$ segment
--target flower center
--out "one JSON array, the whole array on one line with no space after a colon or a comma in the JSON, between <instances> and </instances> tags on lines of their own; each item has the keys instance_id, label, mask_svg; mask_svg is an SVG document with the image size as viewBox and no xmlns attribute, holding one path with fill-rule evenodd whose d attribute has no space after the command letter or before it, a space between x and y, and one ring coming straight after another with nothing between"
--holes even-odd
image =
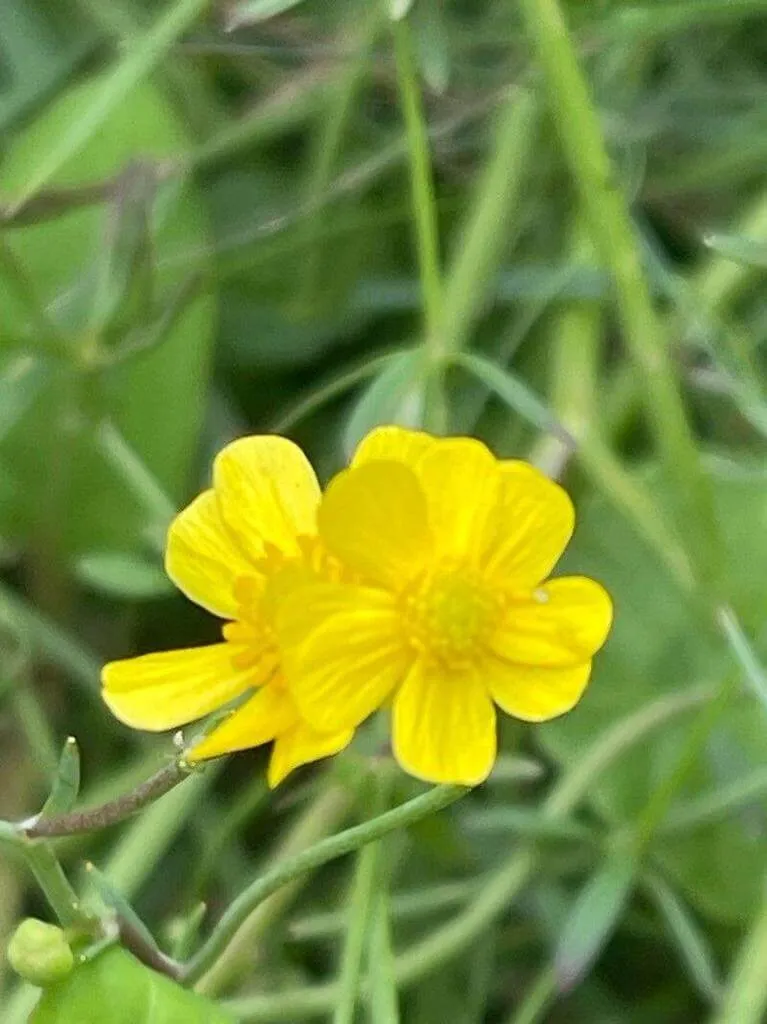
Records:
<instances>
[{"instance_id":1,"label":"flower center","mask_svg":"<svg viewBox=\"0 0 767 1024\"><path fill-rule=\"evenodd\" d=\"M500 610L499 601L478 575L468 568L446 566L423 577L405 592L402 603L403 620L409 643L418 650L428 653L450 667L459 667L472 659L478 653L483 643L496 624Z\"/></svg>"}]
</instances>

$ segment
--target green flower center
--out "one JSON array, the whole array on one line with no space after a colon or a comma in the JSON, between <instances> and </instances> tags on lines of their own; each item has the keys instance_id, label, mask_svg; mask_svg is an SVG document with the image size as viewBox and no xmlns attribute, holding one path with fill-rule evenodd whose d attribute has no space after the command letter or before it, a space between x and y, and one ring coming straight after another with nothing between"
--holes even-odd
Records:
<instances>
[{"instance_id":1,"label":"green flower center","mask_svg":"<svg viewBox=\"0 0 767 1024\"><path fill-rule=\"evenodd\" d=\"M402 609L404 627L411 645L421 652L427 652L450 667L458 667L471 661L479 652L484 642L497 624L501 603L478 575L468 568L455 567L443 567L417 581L403 596Z\"/></svg>"}]
</instances>

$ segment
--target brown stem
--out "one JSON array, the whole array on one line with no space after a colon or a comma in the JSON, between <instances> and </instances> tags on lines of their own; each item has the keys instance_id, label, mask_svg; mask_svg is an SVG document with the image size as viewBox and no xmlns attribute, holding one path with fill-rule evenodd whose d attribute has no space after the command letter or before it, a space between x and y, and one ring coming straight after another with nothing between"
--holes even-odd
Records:
<instances>
[{"instance_id":1,"label":"brown stem","mask_svg":"<svg viewBox=\"0 0 767 1024\"><path fill-rule=\"evenodd\" d=\"M130 792L95 808L81 810L48 818L38 816L20 824L19 831L29 839L57 837L102 829L117 823L131 816L175 787L190 775L190 767L178 759L166 766Z\"/></svg>"}]
</instances>

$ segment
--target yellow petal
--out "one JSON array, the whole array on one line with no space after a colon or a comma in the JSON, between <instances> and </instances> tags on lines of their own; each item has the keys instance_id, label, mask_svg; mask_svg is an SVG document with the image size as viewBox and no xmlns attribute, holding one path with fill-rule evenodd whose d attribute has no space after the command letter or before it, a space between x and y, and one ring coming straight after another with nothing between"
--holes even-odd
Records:
<instances>
[{"instance_id":1,"label":"yellow petal","mask_svg":"<svg viewBox=\"0 0 767 1024\"><path fill-rule=\"evenodd\" d=\"M496 757L495 710L485 685L471 669L463 674L442 672L434 665L421 660L414 667L394 698L393 715L393 749L398 762L410 774L430 782L475 785L481 782L489 775Z\"/></svg>"},{"instance_id":2,"label":"yellow petal","mask_svg":"<svg viewBox=\"0 0 767 1024\"><path fill-rule=\"evenodd\" d=\"M473 438L451 438L437 441L423 457L418 470L418 476L427 499L429 520L438 554L447 558L478 555L488 522L497 511L500 481L498 462L486 446Z\"/></svg>"},{"instance_id":3,"label":"yellow petal","mask_svg":"<svg viewBox=\"0 0 767 1024\"><path fill-rule=\"evenodd\" d=\"M590 676L591 662L566 668L552 668L511 664L495 660L487 668L486 680L494 700L505 712L519 719L531 722L542 722L563 714L573 708L583 694Z\"/></svg>"},{"instance_id":4,"label":"yellow petal","mask_svg":"<svg viewBox=\"0 0 767 1024\"><path fill-rule=\"evenodd\" d=\"M225 618L235 618L238 603L234 591L237 580L246 575L254 575L257 571L243 556L226 530L219 514L217 501L213 491L208 489L198 497L173 520L168 533L165 561L166 571L172 580L187 597L213 613Z\"/></svg>"},{"instance_id":5,"label":"yellow petal","mask_svg":"<svg viewBox=\"0 0 767 1024\"><path fill-rule=\"evenodd\" d=\"M393 461L402 463L416 470L423 456L437 443L435 438L427 433L395 426L383 426L375 429L368 434L359 445L353 457L351 465L355 468L371 461Z\"/></svg>"},{"instance_id":6,"label":"yellow petal","mask_svg":"<svg viewBox=\"0 0 767 1024\"><path fill-rule=\"evenodd\" d=\"M355 727L381 705L405 675L411 656L400 635L400 617L393 598L381 590L347 584L317 584L299 588L281 603L277 617L277 627L286 681L304 719L319 731L331 732Z\"/></svg>"},{"instance_id":7,"label":"yellow petal","mask_svg":"<svg viewBox=\"0 0 767 1024\"><path fill-rule=\"evenodd\" d=\"M187 759L191 763L262 745L296 725L298 716L295 706L282 686L271 681L257 691L253 696L231 714L227 719L187 753Z\"/></svg>"},{"instance_id":8,"label":"yellow petal","mask_svg":"<svg viewBox=\"0 0 767 1024\"><path fill-rule=\"evenodd\" d=\"M349 745L354 734L353 730L346 730L333 733L318 733L300 721L290 729L278 736L275 741L268 768L268 783L271 788L276 787L297 767L338 753Z\"/></svg>"},{"instance_id":9,"label":"yellow petal","mask_svg":"<svg viewBox=\"0 0 767 1024\"><path fill-rule=\"evenodd\" d=\"M366 579L397 590L425 564L431 554L431 538L427 521L426 500L411 470L396 462L370 462L359 468L342 472L329 485L318 514L320 535L329 550L344 563Z\"/></svg>"},{"instance_id":10,"label":"yellow petal","mask_svg":"<svg viewBox=\"0 0 767 1024\"><path fill-rule=\"evenodd\" d=\"M535 586L548 577L569 541L574 527L574 508L565 490L529 464L519 461L505 461L500 464L501 484L499 504L495 520L485 538L485 566L488 577L512 588L526 589Z\"/></svg>"},{"instance_id":11,"label":"yellow petal","mask_svg":"<svg viewBox=\"0 0 767 1024\"><path fill-rule=\"evenodd\" d=\"M577 666L590 659L606 640L612 621L612 605L610 597L601 585L586 577L565 577L550 581L536 590L529 599L511 601L507 608L504 621L490 644L494 652L505 660L517 664L557 667Z\"/></svg>"},{"instance_id":12,"label":"yellow petal","mask_svg":"<svg viewBox=\"0 0 767 1024\"><path fill-rule=\"evenodd\" d=\"M103 698L116 717L129 726L152 731L161 731L188 723L222 707L259 682L258 670L251 667L239 669L232 663L241 649L228 642L205 647L160 652L107 664L102 671Z\"/></svg>"},{"instance_id":13,"label":"yellow petal","mask_svg":"<svg viewBox=\"0 0 767 1024\"><path fill-rule=\"evenodd\" d=\"M214 464L214 487L224 523L243 552L253 559L261 558L268 543L287 555L297 555L300 550L297 540L299 535L310 535L316 532L316 513L320 495L319 485L311 466L300 448L285 438L274 436L244 437L231 443L219 453Z\"/></svg>"}]
</instances>

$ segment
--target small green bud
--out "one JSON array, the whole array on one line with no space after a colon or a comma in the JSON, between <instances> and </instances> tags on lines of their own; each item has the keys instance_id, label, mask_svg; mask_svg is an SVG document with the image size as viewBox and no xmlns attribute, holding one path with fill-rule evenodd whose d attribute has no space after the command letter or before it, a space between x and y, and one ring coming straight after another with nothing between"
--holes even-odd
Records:
<instances>
[{"instance_id":1,"label":"small green bud","mask_svg":"<svg viewBox=\"0 0 767 1024\"><path fill-rule=\"evenodd\" d=\"M63 931L59 928L36 919L28 918L19 925L7 947L7 959L14 971L25 980L42 987L60 980L70 973L74 965L74 956Z\"/></svg>"}]
</instances>

